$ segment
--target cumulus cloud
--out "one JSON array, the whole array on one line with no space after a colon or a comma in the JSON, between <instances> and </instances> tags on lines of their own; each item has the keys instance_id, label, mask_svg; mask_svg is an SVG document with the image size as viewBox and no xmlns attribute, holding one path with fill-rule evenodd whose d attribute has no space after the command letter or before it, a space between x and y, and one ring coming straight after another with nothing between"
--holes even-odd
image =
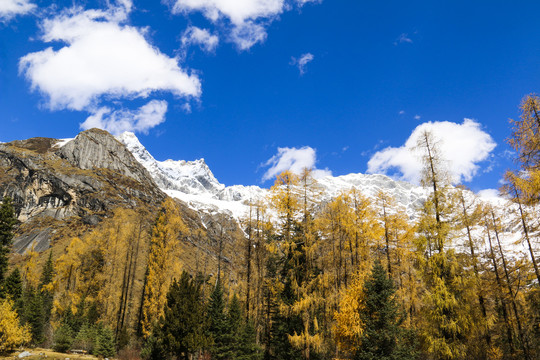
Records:
<instances>
[{"instance_id":1,"label":"cumulus cloud","mask_svg":"<svg viewBox=\"0 0 540 360\"><path fill-rule=\"evenodd\" d=\"M403 146L399 147L388 147L375 153L368 162L367 173L386 173L393 169L401 173L400 179L418 183L422 167L421 158L418 152L413 151L421 134L426 130L430 131L439 142L441 156L448 161L448 169L454 183L471 180L477 173L479 169L478 163L488 159L496 144L490 135L483 131L479 123L470 119L464 119L462 124L447 122L427 122L416 127Z\"/></svg>"},{"instance_id":2,"label":"cumulus cloud","mask_svg":"<svg viewBox=\"0 0 540 360\"><path fill-rule=\"evenodd\" d=\"M189 26L183 34L181 39L182 47L185 48L189 47L191 45L198 45L204 50L208 52L213 52L216 48L219 42L219 36L212 34L206 29L202 29L195 26Z\"/></svg>"},{"instance_id":3,"label":"cumulus cloud","mask_svg":"<svg viewBox=\"0 0 540 360\"><path fill-rule=\"evenodd\" d=\"M488 200L501 199L501 197L498 190L496 189L483 189L485 190L481 190L477 193L479 197L485 200Z\"/></svg>"},{"instance_id":4,"label":"cumulus cloud","mask_svg":"<svg viewBox=\"0 0 540 360\"><path fill-rule=\"evenodd\" d=\"M305 72L306 65L314 59L314 55L310 53L306 53L302 55L297 59L293 57L291 59L291 64L297 66L301 75L303 75Z\"/></svg>"},{"instance_id":5,"label":"cumulus cloud","mask_svg":"<svg viewBox=\"0 0 540 360\"><path fill-rule=\"evenodd\" d=\"M308 146L305 146L301 148L278 148L278 153L264 163L262 167L270 167L263 176L262 180L266 181L273 178L284 171L288 170L296 174L300 174L305 168L311 169L314 177L318 178L332 174L330 170L326 169L316 169L316 150Z\"/></svg>"},{"instance_id":6,"label":"cumulus cloud","mask_svg":"<svg viewBox=\"0 0 540 360\"><path fill-rule=\"evenodd\" d=\"M179 66L177 59L169 57L150 44L145 37L147 29L123 25L132 6L130 0L119 0L116 6L112 6L106 10L84 10L78 7L70 9L42 23L42 40L47 43L58 42L66 45L57 50L50 47L44 50L28 54L20 59L20 71L31 83L33 90L38 90L47 97L49 109L69 109L73 110L94 109L102 98L113 99L145 97L154 92L167 91L181 97L199 97L201 93L201 83L196 75L190 74Z\"/></svg>"},{"instance_id":7,"label":"cumulus cloud","mask_svg":"<svg viewBox=\"0 0 540 360\"><path fill-rule=\"evenodd\" d=\"M7 21L18 15L23 15L28 13L33 10L37 6L28 0L0 0L0 21Z\"/></svg>"},{"instance_id":8,"label":"cumulus cloud","mask_svg":"<svg viewBox=\"0 0 540 360\"><path fill-rule=\"evenodd\" d=\"M214 23L218 24L227 30L228 40L236 44L240 50L245 50L250 48L257 43L263 42L266 38L266 29L269 24L282 13L291 8L291 4L295 4L300 7L309 2L319 2L319 0L299 0L286 2L285 0L173 0L162 0L171 5L171 11L175 14L187 14L193 12L200 12L208 19Z\"/></svg>"},{"instance_id":9,"label":"cumulus cloud","mask_svg":"<svg viewBox=\"0 0 540 360\"><path fill-rule=\"evenodd\" d=\"M108 107L103 107L99 108L80 125L81 129L100 128L106 130L115 135L118 135L126 131L148 133L148 130L164 122L168 104L166 101L153 100L136 110L130 110L126 109L118 110L113 110Z\"/></svg>"}]
</instances>

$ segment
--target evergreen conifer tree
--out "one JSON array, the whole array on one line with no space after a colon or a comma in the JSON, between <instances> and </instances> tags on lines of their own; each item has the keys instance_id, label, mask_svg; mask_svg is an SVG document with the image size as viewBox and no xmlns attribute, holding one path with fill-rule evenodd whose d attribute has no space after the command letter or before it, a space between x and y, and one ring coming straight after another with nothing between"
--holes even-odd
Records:
<instances>
[{"instance_id":1,"label":"evergreen conifer tree","mask_svg":"<svg viewBox=\"0 0 540 360\"><path fill-rule=\"evenodd\" d=\"M67 323L63 323L55 332L54 337L54 342L53 349L58 352L66 352L71 349L73 341L73 331Z\"/></svg>"},{"instance_id":2,"label":"evergreen conifer tree","mask_svg":"<svg viewBox=\"0 0 540 360\"><path fill-rule=\"evenodd\" d=\"M213 358L218 359L228 359L232 357L232 340L231 323L225 312L225 303L223 297L223 289L220 282L218 281L210 297L207 314L209 327L209 332L213 340L211 351Z\"/></svg>"},{"instance_id":3,"label":"evergreen conifer tree","mask_svg":"<svg viewBox=\"0 0 540 360\"><path fill-rule=\"evenodd\" d=\"M256 343L256 335L254 327L248 319L245 319L238 297L235 293L229 305L227 316L230 327L231 335L231 359L240 360L257 360L262 358L262 353L260 348Z\"/></svg>"},{"instance_id":4,"label":"evergreen conifer tree","mask_svg":"<svg viewBox=\"0 0 540 360\"><path fill-rule=\"evenodd\" d=\"M405 330L400 326L403 318L400 313L397 301L395 297L396 290L393 281L389 278L385 269L378 259L374 265L370 276L364 284L364 290L363 309L360 313L360 318L364 327L363 332L360 338L360 344L354 356L355 360L398 360L415 359L415 354L414 349L406 344L405 337Z\"/></svg>"},{"instance_id":5,"label":"evergreen conifer tree","mask_svg":"<svg viewBox=\"0 0 540 360\"><path fill-rule=\"evenodd\" d=\"M115 346L114 333L109 326L103 326L98 332L96 344L94 353L95 355L109 358L115 356Z\"/></svg>"},{"instance_id":6,"label":"evergreen conifer tree","mask_svg":"<svg viewBox=\"0 0 540 360\"><path fill-rule=\"evenodd\" d=\"M25 289L24 300L24 319L26 323L30 326L32 337L32 343L37 345L44 341L43 336L43 331L44 319L43 308L40 294L32 288Z\"/></svg>"},{"instance_id":7,"label":"evergreen conifer tree","mask_svg":"<svg viewBox=\"0 0 540 360\"><path fill-rule=\"evenodd\" d=\"M254 327L251 321L248 318L243 325L241 331L239 335L239 346L237 350L236 360L262 360L263 354L262 350L256 342L256 332Z\"/></svg>"},{"instance_id":8,"label":"evergreen conifer tree","mask_svg":"<svg viewBox=\"0 0 540 360\"><path fill-rule=\"evenodd\" d=\"M93 353L97 340L97 336L98 334L96 326L92 326L87 322L85 322L77 334L74 340L73 344L73 348L87 351L89 353Z\"/></svg>"},{"instance_id":9,"label":"evergreen conifer tree","mask_svg":"<svg viewBox=\"0 0 540 360\"><path fill-rule=\"evenodd\" d=\"M19 316L23 316L23 308L24 304L22 295L23 295L22 279L18 268L15 268L6 279L4 285L4 292L5 296L10 298L14 303L15 310L18 312Z\"/></svg>"},{"instance_id":10,"label":"evergreen conifer tree","mask_svg":"<svg viewBox=\"0 0 540 360\"><path fill-rule=\"evenodd\" d=\"M54 267L52 259L52 251L51 251L42 271L41 278L40 276L39 290L42 302L44 319L44 323L48 323L50 319L53 303L53 295L51 291L47 286L52 282L54 273Z\"/></svg>"},{"instance_id":11,"label":"evergreen conifer tree","mask_svg":"<svg viewBox=\"0 0 540 360\"><path fill-rule=\"evenodd\" d=\"M13 231L14 227L17 222L14 211L11 198L5 196L0 207L0 297L2 294L2 289L6 276L8 264L8 259L11 247L11 242L14 235Z\"/></svg>"},{"instance_id":12,"label":"evergreen conifer tree","mask_svg":"<svg viewBox=\"0 0 540 360\"><path fill-rule=\"evenodd\" d=\"M167 296L167 301L164 310L164 314L161 318L159 323L160 327L154 330L153 334L148 339L146 352L148 358L157 358L163 355L163 350L179 359L189 359L190 355L195 353L206 347L209 341L205 331L204 306L202 302L202 298L201 283L191 279L188 273L184 271L178 283L175 279L171 284Z\"/></svg>"}]
</instances>

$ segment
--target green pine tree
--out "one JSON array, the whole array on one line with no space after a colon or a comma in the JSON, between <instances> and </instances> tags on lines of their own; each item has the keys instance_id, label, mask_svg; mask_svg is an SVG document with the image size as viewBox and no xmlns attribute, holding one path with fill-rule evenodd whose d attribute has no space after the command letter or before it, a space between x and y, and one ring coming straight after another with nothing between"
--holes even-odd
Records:
<instances>
[{"instance_id":1,"label":"green pine tree","mask_svg":"<svg viewBox=\"0 0 540 360\"><path fill-rule=\"evenodd\" d=\"M74 340L73 345L72 345L74 349L78 349L87 351L89 353L93 353L97 341L97 337L98 333L96 326L92 326L87 322L82 325L82 326Z\"/></svg>"},{"instance_id":2,"label":"green pine tree","mask_svg":"<svg viewBox=\"0 0 540 360\"><path fill-rule=\"evenodd\" d=\"M167 302L164 310L164 314L161 318L159 324L159 328L155 329L147 341L145 352L147 358L154 359L163 358L163 350L179 359L189 359L190 355L197 353L208 345L209 340L205 332L205 325L204 307L202 299L202 295L201 282L191 279L188 273L184 271L178 283L175 279L171 284L167 294Z\"/></svg>"},{"instance_id":3,"label":"green pine tree","mask_svg":"<svg viewBox=\"0 0 540 360\"><path fill-rule=\"evenodd\" d=\"M54 336L54 340L53 349L58 352L66 352L70 350L73 342L73 331L67 323L63 323L55 332Z\"/></svg>"},{"instance_id":4,"label":"green pine tree","mask_svg":"<svg viewBox=\"0 0 540 360\"><path fill-rule=\"evenodd\" d=\"M157 326L146 340L144 345L141 351L141 358L148 360L159 360L168 359L169 357L167 353L163 344L163 340L162 333ZM179 357L179 359L185 359L185 357Z\"/></svg>"},{"instance_id":5,"label":"green pine tree","mask_svg":"<svg viewBox=\"0 0 540 360\"><path fill-rule=\"evenodd\" d=\"M231 359L240 360L258 360L262 359L262 352L260 348L256 343L256 335L254 327L249 320L244 319L244 315L238 297L235 293L230 303L227 317L231 333Z\"/></svg>"},{"instance_id":6,"label":"green pine tree","mask_svg":"<svg viewBox=\"0 0 540 360\"><path fill-rule=\"evenodd\" d=\"M24 315L23 319L30 327L31 332L32 336L32 343L37 345L43 342L44 340L43 336L44 322L43 306L40 295L37 291L30 287L24 291L23 299L24 303Z\"/></svg>"},{"instance_id":7,"label":"green pine tree","mask_svg":"<svg viewBox=\"0 0 540 360\"><path fill-rule=\"evenodd\" d=\"M96 344L94 353L95 355L109 358L114 356L116 352L115 351L115 346L114 333L109 326L103 326L98 332Z\"/></svg>"},{"instance_id":8,"label":"green pine tree","mask_svg":"<svg viewBox=\"0 0 540 360\"><path fill-rule=\"evenodd\" d=\"M14 227L17 222L14 211L11 198L5 196L0 207L0 296L2 296L3 291L2 290L7 273L8 263L8 259L11 248L11 244L14 234Z\"/></svg>"},{"instance_id":9,"label":"green pine tree","mask_svg":"<svg viewBox=\"0 0 540 360\"><path fill-rule=\"evenodd\" d=\"M53 296L52 292L46 287L52 282L54 274L54 266L52 258L52 251L51 251L47 260L43 268L42 273L40 278L39 289L43 307L44 320L45 324L49 322L53 305Z\"/></svg>"},{"instance_id":10,"label":"green pine tree","mask_svg":"<svg viewBox=\"0 0 540 360\"><path fill-rule=\"evenodd\" d=\"M235 292L231 300L227 314L227 318L229 323L230 329L232 334L236 337L241 333L243 324L243 315L241 306L238 297Z\"/></svg>"},{"instance_id":11,"label":"green pine tree","mask_svg":"<svg viewBox=\"0 0 540 360\"><path fill-rule=\"evenodd\" d=\"M15 268L6 279L4 284L5 296L11 298L14 303L14 307L18 314L21 320L24 316L23 286L22 281L19 269Z\"/></svg>"},{"instance_id":12,"label":"green pine tree","mask_svg":"<svg viewBox=\"0 0 540 360\"><path fill-rule=\"evenodd\" d=\"M374 265L370 276L364 285L364 294L363 309L360 314L360 318L364 326L363 332L360 339L360 344L354 356L354 360L406 360L415 358L415 352L413 348L406 343L406 335L405 330L401 327L402 317L395 296L396 290L393 281L389 278L385 269L378 259Z\"/></svg>"},{"instance_id":13,"label":"green pine tree","mask_svg":"<svg viewBox=\"0 0 540 360\"><path fill-rule=\"evenodd\" d=\"M220 282L218 281L210 297L207 315L209 327L209 332L213 340L211 351L212 357L215 359L229 359L233 357L232 348L232 341L231 324L225 312L225 302L223 298L223 290Z\"/></svg>"},{"instance_id":14,"label":"green pine tree","mask_svg":"<svg viewBox=\"0 0 540 360\"><path fill-rule=\"evenodd\" d=\"M250 320L248 318L243 325L239 340L240 340L239 348L237 351L237 355L236 360L262 360L263 354L261 347L256 343L256 333L255 328Z\"/></svg>"},{"instance_id":15,"label":"green pine tree","mask_svg":"<svg viewBox=\"0 0 540 360\"><path fill-rule=\"evenodd\" d=\"M16 301L21 298L23 293L22 286L22 280L19 269L15 268L6 279L4 283L4 287L5 295L11 297L12 300Z\"/></svg>"}]
</instances>

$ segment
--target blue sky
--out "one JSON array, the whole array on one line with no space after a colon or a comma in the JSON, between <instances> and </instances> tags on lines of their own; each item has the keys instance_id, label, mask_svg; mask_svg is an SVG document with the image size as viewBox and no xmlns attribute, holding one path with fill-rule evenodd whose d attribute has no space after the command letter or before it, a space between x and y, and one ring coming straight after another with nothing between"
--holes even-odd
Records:
<instances>
[{"instance_id":1,"label":"blue sky","mask_svg":"<svg viewBox=\"0 0 540 360\"><path fill-rule=\"evenodd\" d=\"M130 129L159 161L167 158L191 160L204 157L217 178L225 184L271 184L272 175L285 168L315 167L321 175L376 171L415 181L416 165L406 149L420 129L431 128L442 140L456 178L475 190L498 187L504 169L513 166L505 140L510 134L508 119L518 117L521 97L538 90L540 79L540 27L537 22L540 2L527 0L517 4L506 1L399 1L373 2L329 0L256 0L76 1L0 0L0 142L37 136L60 138L72 137L86 127L97 126L116 132Z\"/></svg>"}]
</instances>

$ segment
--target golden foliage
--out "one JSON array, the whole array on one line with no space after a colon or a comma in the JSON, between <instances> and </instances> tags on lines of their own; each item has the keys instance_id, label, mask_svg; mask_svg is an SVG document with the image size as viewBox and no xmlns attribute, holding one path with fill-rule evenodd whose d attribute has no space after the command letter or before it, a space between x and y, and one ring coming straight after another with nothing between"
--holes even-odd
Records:
<instances>
[{"instance_id":1,"label":"golden foliage","mask_svg":"<svg viewBox=\"0 0 540 360\"><path fill-rule=\"evenodd\" d=\"M0 299L0 353L12 351L17 347L29 342L31 339L31 334L28 326L20 326L17 312L13 309L13 302L9 299Z\"/></svg>"},{"instance_id":2,"label":"golden foliage","mask_svg":"<svg viewBox=\"0 0 540 360\"><path fill-rule=\"evenodd\" d=\"M163 204L152 231L147 268L145 295L143 303L143 311L142 328L144 336L148 336L152 330L152 326L162 313L166 298L167 291L174 275L179 275L182 265L179 261L181 238L187 235L189 230L183 222L179 208L172 198L167 198Z\"/></svg>"},{"instance_id":3,"label":"golden foliage","mask_svg":"<svg viewBox=\"0 0 540 360\"><path fill-rule=\"evenodd\" d=\"M334 316L336 321L333 330L336 342L340 349L347 352L354 352L359 346L358 340L363 333L364 326L361 321L360 314L363 308L363 299L364 293L363 288L366 276L366 272L357 272L353 278L352 282L343 295L339 303L339 311L335 312Z\"/></svg>"}]
</instances>

